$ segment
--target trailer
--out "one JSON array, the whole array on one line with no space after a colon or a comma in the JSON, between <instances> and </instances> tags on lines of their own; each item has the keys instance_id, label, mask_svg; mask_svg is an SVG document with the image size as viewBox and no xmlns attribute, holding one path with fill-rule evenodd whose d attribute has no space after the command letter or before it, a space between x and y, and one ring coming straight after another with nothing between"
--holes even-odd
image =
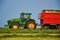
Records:
<instances>
[{"instance_id":1,"label":"trailer","mask_svg":"<svg viewBox=\"0 0 60 40\"><path fill-rule=\"evenodd\" d=\"M45 10L41 10L43 11L39 14L38 19L40 20L40 24L41 28L46 28L44 27L53 28L60 29L60 10L51 10L47 9Z\"/></svg>"}]
</instances>

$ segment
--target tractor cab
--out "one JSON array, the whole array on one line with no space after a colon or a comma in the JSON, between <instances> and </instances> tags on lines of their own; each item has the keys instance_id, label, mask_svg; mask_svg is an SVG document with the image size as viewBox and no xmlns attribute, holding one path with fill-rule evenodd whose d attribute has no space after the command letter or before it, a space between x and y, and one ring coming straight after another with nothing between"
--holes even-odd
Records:
<instances>
[{"instance_id":1,"label":"tractor cab","mask_svg":"<svg viewBox=\"0 0 60 40\"><path fill-rule=\"evenodd\" d=\"M31 14L33 13L21 13L20 16L20 18L24 19L28 19L31 18Z\"/></svg>"}]
</instances>

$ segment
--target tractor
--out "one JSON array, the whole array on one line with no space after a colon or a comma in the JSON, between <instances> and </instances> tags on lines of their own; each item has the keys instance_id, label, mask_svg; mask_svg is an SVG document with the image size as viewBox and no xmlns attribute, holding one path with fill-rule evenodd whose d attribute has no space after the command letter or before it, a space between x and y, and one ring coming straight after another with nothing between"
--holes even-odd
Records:
<instances>
[{"instance_id":1,"label":"tractor","mask_svg":"<svg viewBox=\"0 0 60 40\"><path fill-rule=\"evenodd\" d=\"M20 28L21 27L31 29L35 29L36 28L36 24L35 20L31 18L31 14L33 13L20 13L20 17L19 18L15 18L7 21L9 26L9 28L16 29Z\"/></svg>"}]
</instances>

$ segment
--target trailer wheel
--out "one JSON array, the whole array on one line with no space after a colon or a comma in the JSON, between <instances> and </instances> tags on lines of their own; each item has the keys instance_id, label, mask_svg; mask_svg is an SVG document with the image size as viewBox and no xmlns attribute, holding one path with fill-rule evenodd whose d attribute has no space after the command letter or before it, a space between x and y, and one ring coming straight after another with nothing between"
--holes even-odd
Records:
<instances>
[{"instance_id":1,"label":"trailer wheel","mask_svg":"<svg viewBox=\"0 0 60 40\"><path fill-rule=\"evenodd\" d=\"M59 26L58 24L57 29L60 29L60 25Z\"/></svg>"},{"instance_id":2,"label":"trailer wheel","mask_svg":"<svg viewBox=\"0 0 60 40\"><path fill-rule=\"evenodd\" d=\"M47 25L43 25L42 28L43 29L47 28L48 26Z\"/></svg>"},{"instance_id":3,"label":"trailer wheel","mask_svg":"<svg viewBox=\"0 0 60 40\"><path fill-rule=\"evenodd\" d=\"M31 29L35 29L36 27L36 23L33 21L28 21L26 24L25 28Z\"/></svg>"},{"instance_id":4,"label":"trailer wheel","mask_svg":"<svg viewBox=\"0 0 60 40\"><path fill-rule=\"evenodd\" d=\"M53 25L51 25L50 24L49 29L53 29Z\"/></svg>"},{"instance_id":5,"label":"trailer wheel","mask_svg":"<svg viewBox=\"0 0 60 40\"><path fill-rule=\"evenodd\" d=\"M43 26L41 26L43 30L44 28L47 29L51 26L48 24L40 24Z\"/></svg>"},{"instance_id":6,"label":"trailer wheel","mask_svg":"<svg viewBox=\"0 0 60 40\"><path fill-rule=\"evenodd\" d=\"M40 29L44 29L46 27L43 25L42 24Z\"/></svg>"},{"instance_id":7,"label":"trailer wheel","mask_svg":"<svg viewBox=\"0 0 60 40\"><path fill-rule=\"evenodd\" d=\"M57 25L50 25L49 29L56 29L57 27Z\"/></svg>"}]
</instances>

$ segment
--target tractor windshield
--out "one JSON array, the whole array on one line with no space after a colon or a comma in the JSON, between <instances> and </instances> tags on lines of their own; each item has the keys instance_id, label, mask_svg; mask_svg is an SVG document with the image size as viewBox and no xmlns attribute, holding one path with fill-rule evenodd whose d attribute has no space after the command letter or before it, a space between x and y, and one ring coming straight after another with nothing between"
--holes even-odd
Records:
<instances>
[{"instance_id":1,"label":"tractor windshield","mask_svg":"<svg viewBox=\"0 0 60 40\"><path fill-rule=\"evenodd\" d=\"M30 15L24 15L24 18L30 18Z\"/></svg>"},{"instance_id":2,"label":"tractor windshield","mask_svg":"<svg viewBox=\"0 0 60 40\"><path fill-rule=\"evenodd\" d=\"M21 12L20 17L24 19L31 18L31 13L22 13Z\"/></svg>"}]
</instances>

